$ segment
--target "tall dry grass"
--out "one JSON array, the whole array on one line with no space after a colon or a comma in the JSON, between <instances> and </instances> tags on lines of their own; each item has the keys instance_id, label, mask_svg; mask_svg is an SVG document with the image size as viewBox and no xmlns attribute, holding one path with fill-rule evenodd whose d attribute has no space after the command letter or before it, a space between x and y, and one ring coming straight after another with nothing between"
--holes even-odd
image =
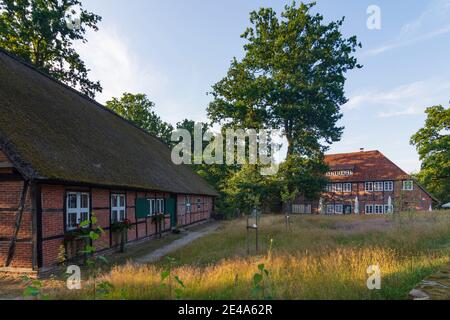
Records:
<instances>
[{"instance_id":1,"label":"tall dry grass","mask_svg":"<svg viewBox=\"0 0 450 320\"><path fill-rule=\"evenodd\" d=\"M408 293L418 282L450 261L450 212L409 214L381 217L330 217L302 216L294 217L291 231L286 231L283 216L265 216L261 223L261 237L262 248L259 254L254 252L248 256L246 252L245 220L226 222L219 231L195 242L171 255L177 261L171 273L183 281L186 288L182 288L173 281L170 289L167 281L161 281L161 273L169 268L165 261L145 266L136 266L131 261L124 265L115 267L98 281L110 282L114 288L102 298L109 299L174 299L174 288L181 289L180 297L184 299L259 299L252 291L254 274L258 271L258 265L264 263L270 274L265 281L266 292L275 299L406 299ZM382 273L382 290L368 290L366 283L368 276L366 272L369 265L379 265ZM92 289L85 289L80 291L59 290L53 293L57 299L92 299ZM273 249L269 253L269 243L273 238Z\"/></svg>"}]
</instances>

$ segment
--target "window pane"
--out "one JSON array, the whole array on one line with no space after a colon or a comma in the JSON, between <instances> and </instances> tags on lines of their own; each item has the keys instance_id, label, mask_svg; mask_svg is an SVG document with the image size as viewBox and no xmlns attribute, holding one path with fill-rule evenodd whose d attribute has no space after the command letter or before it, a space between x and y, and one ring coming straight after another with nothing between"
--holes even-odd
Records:
<instances>
[{"instance_id":1,"label":"window pane","mask_svg":"<svg viewBox=\"0 0 450 320\"><path fill-rule=\"evenodd\" d=\"M119 217L120 221L124 221L125 219L125 212L124 210L120 210Z\"/></svg>"},{"instance_id":2,"label":"window pane","mask_svg":"<svg viewBox=\"0 0 450 320\"><path fill-rule=\"evenodd\" d=\"M88 208L89 206L89 199L87 194L81 194L81 208Z\"/></svg>"},{"instance_id":3,"label":"window pane","mask_svg":"<svg viewBox=\"0 0 450 320\"><path fill-rule=\"evenodd\" d=\"M125 207L125 196L120 196L120 201L119 206L121 207Z\"/></svg>"},{"instance_id":4,"label":"window pane","mask_svg":"<svg viewBox=\"0 0 450 320\"><path fill-rule=\"evenodd\" d=\"M90 220L89 219L89 213L87 212L81 212L80 217L80 223L86 221Z\"/></svg>"},{"instance_id":5,"label":"window pane","mask_svg":"<svg viewBox=\"0 0 450 320\"><path fill-rule=\"evenodd\" d=\"M112 195L111 198L111 207L117 207L117 197L116 195Z\"/></svg>"},{"instance_id":6,"label":"window pane","mask_svg":"<svg viewBox=\"0 0 450 320\"><path fill-rule=\"evenodd\" d=\"M74 209L77 208L77 195L75 194L68 194L68 202L67 204L68 208Z\"/></svg>"},{"instance_id":7,"label":"window pane","mask_svg":"<svg viewBox=\"0 0 450 320\"><path fill-rule=\"evenodd\" d=\"M77 214L75 213L68 213L68 224L67 228L70 229L75 229L77 225Z\"/></svg>"}]
</instances>

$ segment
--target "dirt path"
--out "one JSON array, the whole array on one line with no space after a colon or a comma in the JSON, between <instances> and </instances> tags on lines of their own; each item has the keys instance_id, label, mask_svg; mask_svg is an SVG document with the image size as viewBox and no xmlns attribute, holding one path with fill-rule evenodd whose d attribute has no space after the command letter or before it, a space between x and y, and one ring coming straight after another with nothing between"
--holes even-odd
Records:
<instances>
[{"instance_id":1,"label":"dirt path","mask_svg":"<svg viewBox=\"0 0 450 320\"><path fill-rule=\"evenodd\" d=\"M194 231L188 231L186 235L180 239L176 240L169 244L150 253L133 259L133 262L137 264L145 264L155 262L157 261L166 255L179 249L202 237L203 237L215 231L220 227L220 223L216 223L209 225L200 230Z\"/></svg>"}]
</instances>

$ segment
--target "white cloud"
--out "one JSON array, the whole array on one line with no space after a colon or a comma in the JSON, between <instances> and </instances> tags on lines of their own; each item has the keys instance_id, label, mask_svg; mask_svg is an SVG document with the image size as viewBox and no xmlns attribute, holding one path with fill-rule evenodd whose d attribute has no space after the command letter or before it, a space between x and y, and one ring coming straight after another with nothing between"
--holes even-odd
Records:
<instances>
[{"instance_id":1,"label":"white cloud","mask_svg":"<svg viewBox=\"0 0 450 320\"><path fill-rule=\"evenodd\" d=\"M363 91L352 96L347 104L343 106L343 110L351 110L358 109L362 107L375 107L378 111L378 117L392 117L406 115L413 115L422 114L426 108L436 104L446 104L450 98L450 81L444 81L440 79L432 79L425 81L421 81L399 86L393 89L387 90L369 90Z\"/></svg>"},{"instance_id":2,"label":"white cloud","mask_svg":"<svg viewBox=\"0 0 450 320\"><path fill-rule=\"evenodd\" d=\"M121 34L114 28L110 26L102 26L98 32L89 32L87 36L88 44L77 44L76 49L82 58L86 63L87 67L91 69L89 76L91 80L100 80L103 89L102 93L97 94L96 98L99 102L103 103L113 97L120 97L124 92L139 93L145 93L152 96L160 94L164 89L168 81L167 77L155 68L150 66L148 61L140 61L137 55L132 51L125 35Z\"/></svg>"},{"instance_id":3,"label":"white cloud","mask_svg":"<svg viewBox=\"0 0 450 320\"><path fill-rule=\"evenodd\" d=\"M402 26L400 33L395 40L376 48L365 51L361 54L364 56L373 56L395 49L411 45L432 39L445 34L450 33L450 0L436 0L431 2L425 11L421 13L419 17L414 20L407 23Z\"/></svg>"}]
</instances>

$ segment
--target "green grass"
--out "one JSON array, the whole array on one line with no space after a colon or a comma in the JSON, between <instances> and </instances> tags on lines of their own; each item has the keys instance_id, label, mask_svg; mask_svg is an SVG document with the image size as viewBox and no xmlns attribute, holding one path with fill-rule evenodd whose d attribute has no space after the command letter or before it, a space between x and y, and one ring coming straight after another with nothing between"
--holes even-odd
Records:
<instances>
[{"instance_id":1,"label":"green grass","mask_svg":"<svg viewBox=\"0 0 450 320\"><path fill-rule=\"evenodd\" d=\"M161 273L169 268L167 260L144 266L137 266L130 263L115 266L98 281L107 281L115 287L102 298L109 299L175 299L175 289L180 289L178 296L183 299L261 299L263 295L254 293L253 277L258 271L258 265L264 263L270 274L264 281L265 294L277 299L406 299L410 290L426 277L437 271L450 261L450 212L406 214L392 216L293 216L291 232L286 230L283 216L264 216L260 225L260 252L256 253L253 246L251 254L247 256L245 220L225 221L218 231L194 242L171 255L175 260L171 276L179 276L186 288L181 288L174 279L161 281ZM382 289L372 291L367 289L367 268L371 265L380 265L382 274ZM92 299L92 290L70 291L66 289L58 289L52 292L54 299ZM270 240L273 240L273 249L269 252Z\"/></svg>"}]
</instances>

